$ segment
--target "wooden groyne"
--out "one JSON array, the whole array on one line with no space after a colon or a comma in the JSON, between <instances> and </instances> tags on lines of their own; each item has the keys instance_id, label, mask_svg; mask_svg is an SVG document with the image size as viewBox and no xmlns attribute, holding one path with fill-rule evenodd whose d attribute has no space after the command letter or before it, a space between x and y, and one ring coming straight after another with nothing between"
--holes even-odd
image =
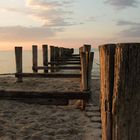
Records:
<instances>
[{"instance_id":1,"label":"wooden groyne","mask_svg":"<svg viewBox=\"0 0 140 140\"><path fill-rule=\"evenodd\" d=\"M101 100L100 98L101 104L101 108L102 130L102 140L138 140L140 137L140 82L140 43L122 43L118 44L109 44L103 45L99 47L100 52L101 80Z\"/></svg>"},{"instance_id":2,"label":"wooden groyne","mask_svg":"<svg viewBox=\"0 0 140 140\"><path fill-rule=\"evenodd\" d=\"M100 58L100 79L101 83L100 88L100 102L101 114L102 136L102 140L136 140L140 138L140 87L140 43L120 43L118 44L108 44L99 46ZM85 45L79 48L79 54L73 54L73 49L69 48L70 49L66 48L50 46L50 56L48 56L48 45L42 45L43 57L43 66L38 65L38 49L37 45L33 45L32 56L33 54L33 60L32 73L24 73L22 63L22 47L15 47L16 63L16 71L15 75L17 79L17 84L24 83L24 78L27 77L27 79L32 78L56 78L64 80L63 78L75 78L80 79L79 85L81 85L79 91L74 91L70 89L66 91L54 91L22 90L8 90L8 89L0 91L0 99L14 99L37 100L38 98L47 99L54 99L56 100L63 99L67 105L69 100L74 99L79 99L83 101L83 109L91 96L91 72L93 63L94 53L95 52L91 52L91 45ZM71 69L77 72L75 73L71 73ZM89 115L94 114L92 109ZM58 81L55 83L56 85ZM70 73L67 72L70 71Z\"/></svg>"},{"instance_id":3,"label":"wooden groyne","mask_svg":"<svg viewBox=\"0 0 140 140\"><path fill-rule=\"evenodd\" d=\"M91 52L91 45L83 45L83 47L80 47L79 52L78 54L73 54L75 49L71 48L65 48L52 46L51 45L49 50L48 49L48 45L42 45L43 57L43 64L42 66L38 65L38 46L36 45L32 45L32 68L33 72L31 73L25 73L23 72L23 68L22 51L23 51L22 47L15 47L16 70L16 71L15 75L17 79L17 83L25 82L24 81L24 77L29 78L79 78L81 82L79 84L81 88L80 91L73 91L73 90L65 92L61 91L33 91L35 90L30 91L24 90L25 91L19 90L6 90L0 91L0 97L2 98L6 98L10 99L15 98L19 99L20 98L45 98L60 99L64 99L68 100L73 99L79 99L83 100L83 108L85 107L85 103L89 100L91 93L91 85L90 81L91 77L91 73L93 62L94 52ZM72 73L71 70L77 71L75 72L77 73ZM48 51L50 50L50 55L48 55ZM66 72L68 69L70 73Z\"/></svg>"}]
</instances>

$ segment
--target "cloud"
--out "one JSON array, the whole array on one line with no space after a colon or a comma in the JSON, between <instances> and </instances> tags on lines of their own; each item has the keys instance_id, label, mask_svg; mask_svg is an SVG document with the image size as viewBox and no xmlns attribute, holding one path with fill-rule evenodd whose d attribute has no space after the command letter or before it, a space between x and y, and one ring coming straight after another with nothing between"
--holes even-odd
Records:
<instances>
[{"instance_id":1,"label":"cloud","mask_svg":"<svg viewBox=\"0 0 140 140\"><path fill-rule=\"evenodd\" d=\"M16 26L10 26L0 27L0 41L30 41L41 40L49 37L53 37L55 36L57 32L61 32L64 31L65 27L70 26L76 25L79 23L75 23L72 18L73 13L70 9L74 1L72 0L29 0L25 0L26 2L26 7L23 9L15 7L12 7L2 8L0 10L4 10L9 12L13 12L23 14L32 18L38 21L40 21L40 26L38 27L24 27L24 25L19 26L15 25Z\"/></svg>"},{"instance_id":2,"label":"cloud","mask_svg":"<svg viewBox=\"0 0 140 140\"><path fill-rule=\"evenodd\" d=\"M128 26L126 25L130 26L139 25L140 27L140 23L127 21L123 20L119 20L117 23L117 25L124 26Z\"/></svg>"},{"instance_id":3,"label":"cloud","mask_svg":"<svg viewBox=\"0 0 140 140\"><path fill-rule=\"evenodd\" d=\"M60 18L54 18L56 19L52 20L49 22L44 23L44 27L56 27L60 26L58 27L71 26L77 24L73 22L72 23L68 22L63 19L60 20Z\"/></svg>"},{"instance_id":4,"label":"cloud","mask_svg":"<svg viewBox=\"0 0 140 140\"><path fill-rule=\"evenodd\" d=\"M128 29L126 29L120 32L119 35L123 36L124 37L138 38L140 39L140 26L135 26L133 27L132 27Z\"/></svg>"},{"instance_id":5,"label":"cloud","mask_svg":"<svg viewBox=\"0 0 140 140\"><path fill-rule=\"evenodd\" d=\"M26 0L26 5L31 7L34 8L43 8L47 9L52 8L57 6L61 6L61 4L59 2L55 1L41 0Z\"/></svg>"},{"instance_id":6,"label":"cloud","mask_svg":"<svg viewBox=\"0 0 140 140\"><path fill-rule=\"evenodd\" d=\"M14 12L18 13L23 14L32 18L35 20L40 21L40 26L36 27L23 27L25 26L21 24L21 26L16 25L14 26L4 26L0 27L0 41L4 42L4 41L8 42L9 41L32 41L43 40L48 38L53 37L59 32L60 32L64 31L65 27L70 26L76 25L79 23L75 23L71 17L73 13L70 9L74 1L72 0L30 0L26 0L26 7L23 9L15 7L10 7L2 8L1 6L0 10L4 10L10 12Z\"/></svg>"},{"instance_id":7,"label":"cloud","mask_svg":"<svg viewBox=\"0 0 140 140\"><path fill-rule=\"evenodd\" d=\"M87 18L88 23L89 22L91 22L95 21L95 17L93 16L91 16Z\"/></svg>"},{"instance_id":8,"label":"cloud","mask_svg":"<svg viewBox=\"0 0 140 140\"><path fill-rule=\"evenodd\" d=\"M15 26L10 26L8 27L0 27L0 41L35 41L44 39L54 36L57 31L61 31L60 27L59 29L54 29L52 30L51 28L39 27L31 27Z\"/></svg>"},{"instance_id":9,"label":"cloud","mask_svg":"<svg viewBox=\"0 0 140 140\"><path fill-rule=\"evenodd\" d=\"M137 7L138 2L136 1L138 0L106 0L105 3L107 3L119 9L121 9L129 7Z\"/></svg>"},{"instance_id":10,"label":"cloud","mask_svg":"<svg viewBox=\"0 0 140 140\"><path fill-rule=\"evenodd\" d=\"M5 8L1 7L0 6L0 11L12 12L19 13L25 13L26 11L25 10L20 8L20 9L12 7Z\"/></svg>"},{"instance_id":11,"label":"cloud","mask_svg":"<svg viewBox=\"0 0 140 140\"><path fill-rule=\"evenodd\" d=\"M13 12L24 14L31 17L36 20L40 22L40 23L44 28L44 26L49 27L60 27L71 26L75 24L79 24L74 22L72 17L73 13L70 9L74 1L72 0L60 0L62 1L54 0L26 0L26 8L23 8L25 9L11 7L3 8L1 6L0 10L4 11Z\"/></svg>"},{"instance_id":12,"label":"cloud","mask_svg":"<svg viewBox=\"0 0 140 140\"><path fill-rule=\"evenodd\" d=\"M26 5L32 7L43 7L41 8L45 7L43 8L49 8L50 6L50 8L62 6L70 5L75 1L73 0L60 0L62 1L58 0L26 0Z\"/></svg>"},{"instance_id":13,"label":"cloud","mask_svg":"<svg viewBox=\"0 0 140 140\"><path fill-rule=\"evenodd\" d=\"M64 26L62 27L69 26L70 26L74 24L74 21L73 24L71 20L72 20L71 16L73 13L67 6L72 4L72 1L68 0L67 1L65 0L58 1L42 0L27 0L26 3L27 1L26 5L28 5L31 9L30 15L35 18L39 20L44 24L41 25L48 27L48 26L55 27L53 26L57 27Z\"/></svg>"},{"instance_id":14,"label":"cloud","mask_svg":"<svg viewBox=\"0 0 140 140\"><path fill-rule=\"evenodd\" d=\"M121 31L119 34L120 35L124 37L139 38L140 38L140 23L128 21L123 20L119 20L121 21L118 21L117 25L122 26L128 26L128 28Z\"/></svg>"}]
</instances>

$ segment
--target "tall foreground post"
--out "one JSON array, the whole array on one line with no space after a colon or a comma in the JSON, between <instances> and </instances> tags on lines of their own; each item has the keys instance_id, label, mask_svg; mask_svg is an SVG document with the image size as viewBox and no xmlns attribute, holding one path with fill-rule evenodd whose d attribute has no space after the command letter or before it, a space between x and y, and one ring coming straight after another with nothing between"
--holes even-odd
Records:
<instances>
[{"instance_id":1,"label":"tall foreground post","mask_svg":"<svg viewBox=\"0 0 140 140\"><path fill-rule=\"evenodd\" d=\"M111 126L112 122L111 118L112 106L112 101L114 81L114 59L115 49L116 45L114 44L108 44L100 46L99 45L100 57L100 75L101 85L100 89L101 91L100 95L101 107L101 111L102 129L102 140L111 140L112 129Z\"/></svg>"},{"instance_id":2,"label":"tall foreground post","mask_svg":"<svg viewBox=\"0 0 140 140\"><path fill-rule=\"evenodd\" d=\"M100 51L100 55L101 75L101 108L102 130L102 139L105 140L136 140L140 138L140 83L140 43L120 43L122 44L110 45L111 44L104 45L99 47Z\"/></svg>"},{"instance_id":3,"label":"tall foreground post","mask_svg":"<svg viewBox=\"0 0 140 140\"><path fill-rule=\"evenodd\" d=\"M39 71L37 70L38 62L38 51L37 53L38 49L37 51L37 45L32 45L32 56L33 54L32 58L33 64L33 68L32 66L33 72L37 73L35 72Z\"/></svg>"},{"instance_id":4,"label":"tall foreground post","mask_svg":"<svg viewBox=\"0 0 140 140\"><path fill-rule=\"evenodd\" d=\"M112 111L113 127L113 131L112 135L113 140L138 140L140 137L140 43L125 43L123 44L117 44L115 56L115 71L114 76L115 74L114 81L114 89L113 98Z\"/></svg>"},{"instance_id":5,"label":"tall foreground post","mask_svg":"<svg viewBox=\"0 0 140 140\"><path fill-rule=\"evenodd\" d=\"M44 66L48 66L48 45L42 45L43 55L43 64ZM45 73L48 73L48 70L44 70Z\"/></svg>"},{"instance_id":6,"label":"tall foreground post","mask_svg":"<svg viewBox=\"0 0 140 140\"><path fill-rule=\"evenodd\" d=\"M22 72L22 47L15 47L15 52L16 66L16 72L17 74L21 74ZM22 82L22 76L19 76L17 80L17 82Z\"/></svg>"}]
</instances>

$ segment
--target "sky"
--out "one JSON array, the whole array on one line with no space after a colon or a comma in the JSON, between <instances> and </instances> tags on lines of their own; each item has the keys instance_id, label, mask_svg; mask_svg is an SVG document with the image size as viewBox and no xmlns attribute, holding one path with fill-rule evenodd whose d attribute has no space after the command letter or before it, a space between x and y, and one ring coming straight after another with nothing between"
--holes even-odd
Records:
<instances>
[{"instance_id":1,"label":"sky","mask_svg":"<svg viewBox=\"0 0 140 140\"><path fill-rule=\"evenodd\" d=\"M43 44L53 45L61 47L80 47L84 44L90 44L94 47L98 47L98 45L110 43L127 42L140 42L140 0L12 0L4 1L0 0L0 50L12 50L16 46L22 46L26 49L31 49L32 44L40 46L39 47Z\"/></svg>"}]
</instances>

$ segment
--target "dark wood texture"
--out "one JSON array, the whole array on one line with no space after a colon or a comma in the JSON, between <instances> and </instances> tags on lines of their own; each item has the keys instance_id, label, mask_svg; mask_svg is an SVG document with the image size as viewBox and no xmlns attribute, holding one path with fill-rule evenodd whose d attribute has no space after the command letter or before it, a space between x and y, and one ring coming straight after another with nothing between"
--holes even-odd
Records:
<instances>
[{"instance_id":1,"label":"dark wood texture","mask_svg":"<svg viewBox=\"0 0 140 140\"><path fill-rule=\"evenodd\" d=\"M16 72L18 73L22 73L22 47L15 47L15 53L16 67ZM19 76L17 80L17 82L22 82L22 76Z\"/></svg>"},{"instance_id":2,"label":"dark wood texture","mask_svg":"<svg viewBox=\"0 0 140 140\"><path fill-rule=\"evenodd\" d=\"M46 66L38 66L37 69L40 70L42 69L47 70L51 69L56 70L80 70L82 68L79 66L56 66L52 67L48 66L44 67Z\"/></svg>"},{"instance_id":3,"label":"dark wood texture","mask_svg":"<svg viewBox=\"0 0 140 140\"><path fill-rule=\"evenodd\" d=\"M52 91L45 92L41 91L28 91L12 90L0 90L0 97L1 99L5 99L8 98L6 99L21 98L53 98L58 99L56 98L60 99L58 98L63 99L81 99L88 100L89 96L90 91L89 93L89 91L85 92L77 91L73 92L75 91L64 92L60 91L62 92Z\"/></svg>"},{"instance_id":4,"label":"dark wood texture","mask_svg":"<svg viewBox=\"0 0 140 140\"><path fill-rule=\"evenodd\" d=\"M42 45L43 55L43 64L44 66L48 66L48 45ZM46 73L48 73L48 70L46 69L43 71Z\"/></svg>"},{"instance_id":5,"label":"dark wood texture","mask_svg":"<svg viewBox=\"0 0 140 140\"><path fill-rule=\"evenodd\" d=\"M57 62L55 62L51 61L53 62L48 62L48 64L53 64L66 65L80 65L82 63L78 62L69 62L71 61L67 62L68 61L64 62L59 62L61 61Z\"/></svg>"},{"instance_id":6,"label":"dark wood texture","mask_svg":"<svg viewBox=\"0 0 140 140\"><path fill-rule=\"evenodd\" d=\"M101 92L100 96L101 106L101 110L102 128L102 140L111 140L111 121L112 102L113 89L114 83L114 59L115 49L116 45L114 44L109 44L105 45L99 46L100 58L100 72L101 86L100 88Z\"/></svg>"},{"instance_id":7,"label":"dark wood texture","mask_svg":"<svg viewBox=\"0 0 140 140\"><path fill-rule=\"evenodd\" d=\"M81 86L83 91L89 90L88 89L87 76L87 72L86 59L86 53L85 52L81 52Z\"/></svg>"},{"instance_id":8,"label":"dark wood texture","mask_svg":"<svg viewBox=\"0 0 140 140\"><path fill-rule=\"evenodd\" d=\"M114 85L113 104L112 112L113 122L113 140L136 140L140 139L140 43L125 43L123 44L117 44L117 46L115 56L115 74Z\"/></svg>"},{"instance_id":9,"label":"dark wood texture","mask_svg":"<svg viewBox=\"0 0 140 140\"><path fill-rule=\"evenodd\" d=\"M81 76L81 74L71 74L57 73L23 73L19 74L21 73L16 73L15 76L18 77L22 76L23 77L36 77L40 78L38 77L42 78L40 77L45 78L80 78Z\"/></svg>"},{"instance_id":10,"label":"dark wood texture","mask_svg":"<svg viewBox=\"0 0 140 140\"><path fill-rule=\"evenodd\" d=\"M35 72L37 72L38 60L38 50L37 45L32 45L32 55L33 67L32 66L33 72L37 73Z\"/></svg>"}]
</instances>

